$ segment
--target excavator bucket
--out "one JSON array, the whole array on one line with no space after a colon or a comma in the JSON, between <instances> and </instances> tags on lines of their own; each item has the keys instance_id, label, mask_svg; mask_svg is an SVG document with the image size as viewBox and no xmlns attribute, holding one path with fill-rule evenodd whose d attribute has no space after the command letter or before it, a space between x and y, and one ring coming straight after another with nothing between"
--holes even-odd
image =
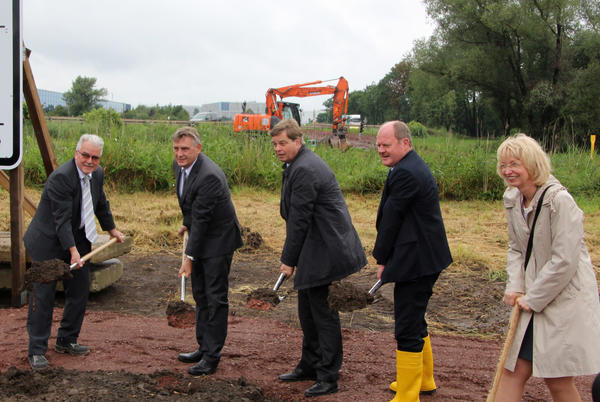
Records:
<instances>
[{"instance_id":1,"label":"excavator bucket","mask_svg":"<svg viewBox=\"0 0 600 402\"><path fill-rule=\"evenodd\" d=\"M349 147L349 145L346 140L345 136L341 136L340 135L339 140L336 145L336 148L341 149L339 150L346 151Z\"/></svg>"}]
</instances>

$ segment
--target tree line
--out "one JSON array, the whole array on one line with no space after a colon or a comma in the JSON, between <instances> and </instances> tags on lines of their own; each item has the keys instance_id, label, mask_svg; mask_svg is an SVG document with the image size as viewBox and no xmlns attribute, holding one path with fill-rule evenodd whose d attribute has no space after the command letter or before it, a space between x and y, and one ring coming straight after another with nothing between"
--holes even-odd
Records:
<instances>
[{"instance_id":1,"label":"tree line","mask_svg":"<svg viewBox=\"0 0 600 402\"><path fill-rule=\"evenodd\" d=\"M429 17L436 23L436 29L430 38L417 41L409 54L405 56L379 81L349 94L349 113L361 114L373 125L390 119L415 120L429 127L438 127L474 137L507 135L519 131L526 132L553 149L569 144L584 144L590 134L600 134L600 0L424 0Z\"/></svg>"}]
</instances>

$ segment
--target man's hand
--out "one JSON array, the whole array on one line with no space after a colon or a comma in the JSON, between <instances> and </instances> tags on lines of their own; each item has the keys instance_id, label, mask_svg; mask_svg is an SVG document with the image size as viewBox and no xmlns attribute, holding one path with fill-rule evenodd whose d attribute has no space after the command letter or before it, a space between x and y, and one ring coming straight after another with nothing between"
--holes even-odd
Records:
<instances>
[{"instance_id":1,"label":"man's hand","mask_svg":"<svg viewBox=\"0 0 600 402\"><path fill-rule=\"evenodd\" d=\"M380 280L383 272L385 268L385 265L380 265L378 266L377 279Z\"/></svg>"},{"instance_id":2,"label":"man's hand","mask_svg":"<svg viewBox=\"0 0 600 402\"><path fill-rule=\"evenodd\" d=\"M284 273L286 276L286 278L288 278L292 276L294 271L294 267L289 266L285 264L282 264L280 268L280 273Z\"/></svg>"},{"instance_id":3,"label":"man's hand","mask_svg":"<svg viewBox=\"0 0 600 402\"><path fill-rule=\"evenodd\" d=\"M183 234L189 229L185 226L183 225L179 227L177 232L179 236L183 236Z\"/></svg>"},{"instance_id":4,"label":"man's hand","mask_svg":"<svg viewBox=\"0 0 600 402\"><path fill-rule=\"evenodd\" d=\"M115 228L109 231L110 236L112 237L116 237L118 242L121 243L125 242L124 241L124 235L119 231Z\"/></svg>"},{"instance_id":5,"label":"man's hand","mask_svg":"<svg viewBox=\"0 0 600 402\"><path fill-rule=\"evenodd\" d=\"M83 260L82 262L80 254L75 246L74 246L69 249L71 256L71 260L70 265L77 263L77 266L73 268L75 270L81 268L84 264Z\"/></svg>"},{"instance_id":6,"label":"man's hand","mask_svg":"<svg viewBox=\"0 0 600 402\"><path fill-rule=\"evenodd\" d=\"M192 262L189 258L185 258L181 266L178 275L178 277L186 276L184 277L189 278L192 272Z\"/></svg>"}]
</instances>

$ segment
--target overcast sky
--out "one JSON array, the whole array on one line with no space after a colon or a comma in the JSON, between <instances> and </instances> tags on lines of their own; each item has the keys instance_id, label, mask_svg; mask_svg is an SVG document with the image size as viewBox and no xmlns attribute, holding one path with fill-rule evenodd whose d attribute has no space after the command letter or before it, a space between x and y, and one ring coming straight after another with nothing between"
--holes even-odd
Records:
<instances>
[{"instance_id":1,"label":"overcast sky","mask_svg":"<svg viewBox=\"0 0 600 402\"><path fill-rule=\"evenodd\" d=\"M358 90L378 81L411 50L416 39L428 38L433 33L433 23L428 19L422 2L415 0L325 0L277 1L131 0L23 0L23 37L25 45L33 51L30 60L37 88L66 92L78 75L97 78L97 87L108 89L108 99L134 105L195 105L223 101L239 102L248 101L264 102L264 94L268 88L319 80L336 79L342 75L348 80L351 91ZM306 110L321 107L327 96L294 99Z\"/></svg>"}]
</instances>

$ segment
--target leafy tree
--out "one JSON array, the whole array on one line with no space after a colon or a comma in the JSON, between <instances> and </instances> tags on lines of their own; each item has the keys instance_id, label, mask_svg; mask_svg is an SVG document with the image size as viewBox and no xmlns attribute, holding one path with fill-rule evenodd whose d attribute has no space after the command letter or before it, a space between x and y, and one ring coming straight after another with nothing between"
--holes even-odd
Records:
<instances>
[{"instance_id":1,"label":"leafy tree","mask_svg":"<svg viewBox=\"0 0 600 402\"><path fill-rule=\"evenodd\" d=\"M96 107L101 98L107 94L107 90L103 88L99 89L94 88L96 82L96 78L78 76L72 83L71 89L63 94L63 98L65 101L71 115L75 116L79 116L86 112L90 111Z\"/></svg>"},{"instance_id":2,"label":"leafy tree","mask_svg":"<svg viewBox=\"0 0 600 402\"><path fill-rule=\"evenodd\" d=\"M583 32L594 32L590 27L597 26L599 11L598 0L585 2L578 0L425 0L428 13L438 24L435 37L424 46L415 50L417 62L415 67L445 81L445 85L454 91L454 101L459 106L452 112L473 119L474 115L468 105L491 107L502 125L502 133L507 134L515 129L524 130L536 137L553 143L557 132L567 132L572 126L565 95L573 92L574 78L584 80L584 74L576 69L572 62L575 39ZM452 105L451 97L444 95L446 109ZM479 127L479 119L474 119L466 127ZM587 110L594 108L593 104L581 105ZM451 111L447 110L442 113L448 115Z\"/></svg>"}]
</instances>

